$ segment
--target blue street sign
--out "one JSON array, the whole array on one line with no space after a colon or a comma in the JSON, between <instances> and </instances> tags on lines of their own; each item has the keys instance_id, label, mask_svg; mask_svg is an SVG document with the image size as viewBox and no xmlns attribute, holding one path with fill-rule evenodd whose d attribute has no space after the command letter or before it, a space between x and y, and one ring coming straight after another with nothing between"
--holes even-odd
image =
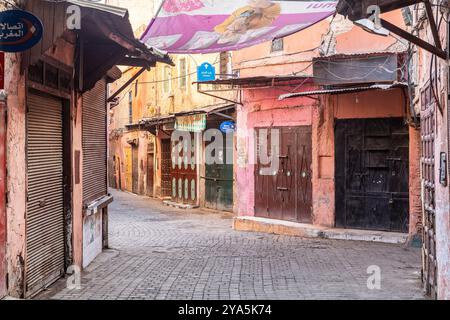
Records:
<instances>
[{"instance_id":1,"label":"blue street sign","mask_svg":"<svg viewBox=\"0 0 450 320\"><path fill-rule=\"evenodd\" d=\"M236 131L236 125L234 121L227 121L220 124L220 130L224 133L232 133Z\"/></svg>"},{"instance_id":2,"label":"blue street sign","mask_svg":"<svg viewBox=\"0 0 450 320\"><path fill-rule=\"evenodd\" d=\"M42 39L43 33L43 25L39 18L26 11L20 10L8 10L6 11L0 12L0 51L9 52L20 52L25 51L35 46Z\"/></svg>"},{"instance_id":3,"label":"blue street sign","mask_svg":"<svg viewBox=\"0 0 450 320\"><path fill-rule=\"evenodd\" d=\"M216 77L216 71L214 66L209 63L204 63L198 67L197 72L197 81L199 82L214 81Z\"/></svg>"}]
</instances>

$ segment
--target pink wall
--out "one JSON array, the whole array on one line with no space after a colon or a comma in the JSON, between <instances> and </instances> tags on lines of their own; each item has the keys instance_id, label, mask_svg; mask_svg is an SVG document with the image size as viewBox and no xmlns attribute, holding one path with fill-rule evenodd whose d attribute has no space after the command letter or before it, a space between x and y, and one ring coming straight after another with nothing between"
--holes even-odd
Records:
<instances>
[{"instance_id":1,"label":"pink wall","mask_svg":"<svg viewBox=\"0 0 450 320\"><path fill-rule=\"evenodd\" d=\"M244 90L243 107L238 107L237 118L237 146L236 187L238 195L236 209L239 216L255 216L254 207L254 162L255 164L254 153L255 148L253 137L253 129L260 127L293 126L307 126L312 124L313 108L314 100L307 98L290 99L282 101L278 101L279 95L284 93L290 88L281 88L285 90L274 89L254 90ZM312 88L311 85L306 85L305 89Z\"/></svg>"},{"instance_id":2,"label":"pink wall","mask_svg":"<svg viewBox=\"0 0 450 320\"><path fill-rule=\"evenodd\" d=\"M7 261L9 288L8 294L17 297L21 297L23 292L23 275L24 269L25 247L26 182L25 141L25 134L26 130L25 123L26 114L25 93L25 81L24 76L20 74L20 54L6 54L6 68L5 80L6 90L8 94L7 131L7 166L8 174L7 187L9 199L7 209Z\"/></svg>"},{"instance_id":3,"label":"pink wall","mask_svg":"<svg viewBox=\"0 0 450 320\"><path fill-rule=\"evenodd\" d=\"M271 89L244 91L244 106L238 108L237 153L237 161L236 175L237 183L237 215L242 216L254 216L255 181L254 176L254 150L253 129L259 127L296 126L312 126L313 216L313 224L328 227L335 227L335 164L334 119L384 118L405 116L404 98L401 89L381 91L370 91L353 94L330 96L322 96L320 102L307 98L300 98L277 101L281 90ZM420 201L420 179L418 175L418 169L417 158L419 157L418 148L420 136L416 130L411 129L410 142L410 156L411 160L410 177L411 218L412 224L410 234L414 235L417 231L416 221L420 220L421 212L419 205ZM304 90L312 89L311 85L307 85Z\"/></svg>"}]
</instances>

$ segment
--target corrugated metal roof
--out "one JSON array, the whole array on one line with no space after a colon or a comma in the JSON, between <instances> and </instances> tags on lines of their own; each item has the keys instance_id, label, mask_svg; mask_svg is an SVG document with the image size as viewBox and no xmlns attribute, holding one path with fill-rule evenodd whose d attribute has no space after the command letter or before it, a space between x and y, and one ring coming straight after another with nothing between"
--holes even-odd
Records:
<instances>
[{"instance_id":1,"label":"corrugated metal roof","mask_svg":"<svg viewBox=\"0 0 450 320\"><path fill-rule=\"evenodd\" d=\"M358 57L365 58L376 57L390 55L397 55L406 53L407 52L386 51L378 51L373 52L369 52L349 53L340 53L323 56L313 58L313 61L318 60L332 60L337 59L356 58L360 58Z\"/></svg>"},{"instance_id":2,"label":"corrugated metal roof","mask_svg":"<svg viewBox=\"0 0 450 320\"><path fill-rule=\"evenodd\" d=\"M254 77L243 77L239 78L221 79L216 80L212 81L200 82L194 82L196 85L197 83L204 84L231 85L235 85L237 86L241 85L254 84L268 84L272 82L285 82L289 81L302 80L309 77L307 76L269 76L271 77L265 76L258 76Z\"/></svg>"},{"instance_id":3,"label":"corrugated metal roof","mask_svg":"<svg viewBox=\"0 0 450 320\"><path fill-rule=\"evenodd\" d=\"M301 97L306 96L320 95L331 94L329 95L344 94L373 90L386 90L396 88L401 88L408 87L408 83L395 83L391 84L377 84L369 86L365 86L344 88L327 89L321 90L308 91L297 93L284 94L279 96L279 100Z\"/></svg>"},{"instance_id":4,"label":"corrugated metal roof","mask_svg":"<svg viewBox=\"0 0 450 320\"><path fill-rule=\"evenodd\" d=\"M223 103L221 104L217 104L191 110L178 113L175 114L175 116L180 116L198 114L206 114L208 115L217 112L222 112L231 109L235 108L235 104L227 103Z\"/></svg>"}]
</instances>

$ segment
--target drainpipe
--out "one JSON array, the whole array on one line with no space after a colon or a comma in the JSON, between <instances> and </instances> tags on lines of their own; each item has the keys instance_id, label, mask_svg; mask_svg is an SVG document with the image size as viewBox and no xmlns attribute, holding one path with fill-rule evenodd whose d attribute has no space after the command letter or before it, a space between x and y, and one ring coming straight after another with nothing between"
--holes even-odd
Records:
<instances>
[{"instance_id":1,"label":"drainpipe","mask_svg":"<svg viewBox=\"0 0 450 320\"><path fill-rule=\"evenodd\" d=\"M5 253L6 241L6 101L7 96L5 90L0 90L0 264L2 264L0 267L0 299L3 294L6 294L5 279L6 275L4 273L6 266L5 260L6 251Z\"/></svg>"}]
</instances>

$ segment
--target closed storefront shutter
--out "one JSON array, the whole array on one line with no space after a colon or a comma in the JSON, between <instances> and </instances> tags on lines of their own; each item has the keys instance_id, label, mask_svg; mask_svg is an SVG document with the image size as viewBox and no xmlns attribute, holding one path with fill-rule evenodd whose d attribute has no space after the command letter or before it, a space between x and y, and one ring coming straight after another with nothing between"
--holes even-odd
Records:
<instances>
[{"instance_id":1,"label":"closed storefront shutter","mask_svg":"<svg viewBox=\"0 0 450 320\"><path fill-rule=\"evenodd\" d=\"M26 227L26 258L25 267L26 295L30 296L37 292L60 277L64 271L64 262L65 244L64 227L63 144L63 125L62 104L61 100L43 94L30 93L28 97L27 130L27 167L28 181Z\"/></svg>"},{"instance_id":2,"label":"closed storefront shutter","mask_svg":"<svg viewBox=\"0 0 450 320\"><path fill-rule=\"evenodd\" d=\"M84 204L88 204L98 199L103 196L107 195L107 118L106 95L106 81L103 79L96 84L95 88L83 95L83 135L83 198Z\"/></svg>"}]
</instances>

